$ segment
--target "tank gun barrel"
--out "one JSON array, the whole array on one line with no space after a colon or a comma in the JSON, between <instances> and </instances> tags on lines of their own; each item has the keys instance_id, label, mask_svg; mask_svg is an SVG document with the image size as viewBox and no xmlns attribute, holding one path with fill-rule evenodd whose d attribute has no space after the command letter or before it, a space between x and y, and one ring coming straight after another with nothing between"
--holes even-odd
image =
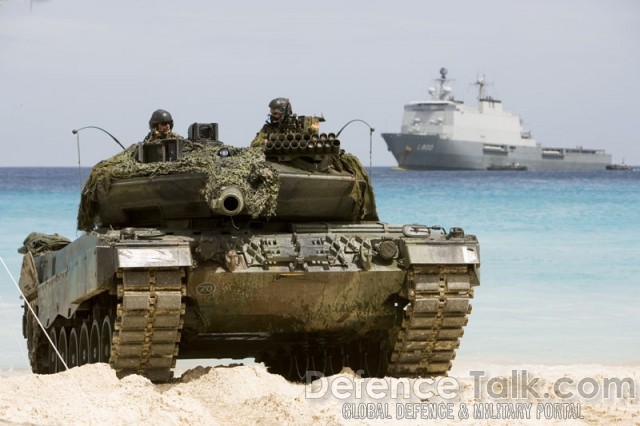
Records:
<instances>
[{"instance_id":1,"label":"tank gun barrel","mask_svg":"<svg viewBox=\"0 0 640 426\"><path fill-rule=\"evenodd\" d=\"M241 190L235 186L228 186L222 190L219 197L211 201L211 208L216 213L232 216L238 215L244 209L244 196Z\"/></svg>"}]
</instances>

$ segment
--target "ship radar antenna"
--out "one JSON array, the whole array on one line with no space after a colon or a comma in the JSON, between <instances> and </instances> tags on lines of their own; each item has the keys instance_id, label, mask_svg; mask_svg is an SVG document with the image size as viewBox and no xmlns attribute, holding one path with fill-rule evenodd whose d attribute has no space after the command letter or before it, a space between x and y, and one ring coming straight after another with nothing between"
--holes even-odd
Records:
<instances>
[{"instance_id":1,"label":"ship radar antenna","mask_svg":"<svg viewBox=\"0 0 640 426\"><path fill-rule=\"evenodd\" d=\"M492 84L486 82L486 79L484 73L481 78L478 74L475 82L471 84L478 86L478 99L479 101L487 99L491 99L486 95L486 91L485 86L490 85Z\"/></svg>"},{"instance_id":2,"label":"ship radar antenna","mask_svg":"<svg viewBox=\"0 0 640 426\"><path fill-rule=\"evenodd\" d=\"M447 79L448 70L444 67L442 67L439 72L441 77L435 80L438 84L438 88L432 91L430 87L429 92L432 96L432 98L442 100L453 100L453 96L451 94L452 90L450 86L446 84L452 80Z\"/></svg>"}]
</instances>

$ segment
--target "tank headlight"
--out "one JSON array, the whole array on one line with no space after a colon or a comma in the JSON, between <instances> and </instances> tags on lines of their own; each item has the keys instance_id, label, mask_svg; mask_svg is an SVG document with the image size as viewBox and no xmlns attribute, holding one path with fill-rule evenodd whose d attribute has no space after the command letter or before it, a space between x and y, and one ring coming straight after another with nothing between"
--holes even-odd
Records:
<instances>
[{"instance_id":1,"label":"tank headlight","mask_svg":"<svg viewBox=\"0 0 640 426\"><path fill-rule=\"evenodd\" d=\"M229 150L225 148L223 148L219 150L218 153L219 156L224 158L229 156Z\"/></svg>"}]
</instances>

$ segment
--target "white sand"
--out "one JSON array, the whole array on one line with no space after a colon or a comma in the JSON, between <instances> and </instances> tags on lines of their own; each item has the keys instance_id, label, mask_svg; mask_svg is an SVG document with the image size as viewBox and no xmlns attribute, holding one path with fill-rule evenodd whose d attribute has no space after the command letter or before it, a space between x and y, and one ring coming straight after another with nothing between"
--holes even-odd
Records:
<instances>
[{"instance_id":1,"label":"white sand","mask_svg":"<svg viewBox=\"0 0 640 426\"><path fill-rule=\"evenodd\" d=\"M309 424L548 424L640 424L640 407L637 394L640 383L640 366L611 367L596 365L551 366L533 365L497 365L456 363L447 382L436 381L430 388L425 380L417 383L423 387L404 398L397 381L379 379L375 382L358 379L349 371L316 382L308 386L287 382L282 377L270 374L262 366L251 366L207 368L197 367L186 371L176 383L155 385L143 377L134 375L120 380L106 364L87 365L54 375L0 373L0 424L72 425L135 425L144 424L171 425ZM629 379L620 396L562 398L553 392L553 382L573 380L573 387L563 384L560 392L570 392L582 380L587 394L593 389L588 383L597 383L601 390L605 379ZM435 384L450 384L452 379L457 380L458 396L451 399L432 397L421 401L425 391L436 389ZM485 370L483 381L494 380L494 391L500 394L500 385L506 385L508 396L493 398L487 394L486 386L475 386L470 371ZM523 373L529 380L535 380L535 391L540 393L539 397L525 392L526 386L513 385L513 369L519 382ZM429 408L450 419L429 419ZM413 419L407 419L411 414L410 408L423 409L416 412ZM398 395L392 395L388 389L395 387L400 390ZM494 410L490 412L474 411L474 407ZM322 398L309 398L321 394L324 386L326 392ZM363 413L365 418L346 419ZM331 382L334 386L335 395L331 395ZM358 386L363 395L355 395ZM544 409L552 416L547 420ZM409 384L414 387L417 381L411 380ZM481 394L476 398L474 390Z\"/></svg>"}]
</instances>

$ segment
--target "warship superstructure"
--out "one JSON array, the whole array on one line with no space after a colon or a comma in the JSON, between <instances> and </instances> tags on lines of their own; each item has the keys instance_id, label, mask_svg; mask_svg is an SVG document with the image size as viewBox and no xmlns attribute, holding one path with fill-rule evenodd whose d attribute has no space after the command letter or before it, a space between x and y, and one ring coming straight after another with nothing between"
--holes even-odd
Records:
<instances>
[{"instance_id":1,"label":"warship superstructure","mask_svg":"<svg viewBox=\"0 0 640 426\"><path fill-rule=\"evenodd\" d=\"M582 171L605 170L606 166L611 164L611 155L600 149L547 147L537 143L530 132L523 129L521 117L503 109L502 102L487 95L484 78L478 78L475 84L478 88L478 105L471 107L454 98L446 68L441 68L435 87L429 88L430 100L411 102L405 105L400 133L383 133L382 136L401 168L435 170L494 170L518 163L530 171L553 170Z\"/></svg>"}]
</instances>

